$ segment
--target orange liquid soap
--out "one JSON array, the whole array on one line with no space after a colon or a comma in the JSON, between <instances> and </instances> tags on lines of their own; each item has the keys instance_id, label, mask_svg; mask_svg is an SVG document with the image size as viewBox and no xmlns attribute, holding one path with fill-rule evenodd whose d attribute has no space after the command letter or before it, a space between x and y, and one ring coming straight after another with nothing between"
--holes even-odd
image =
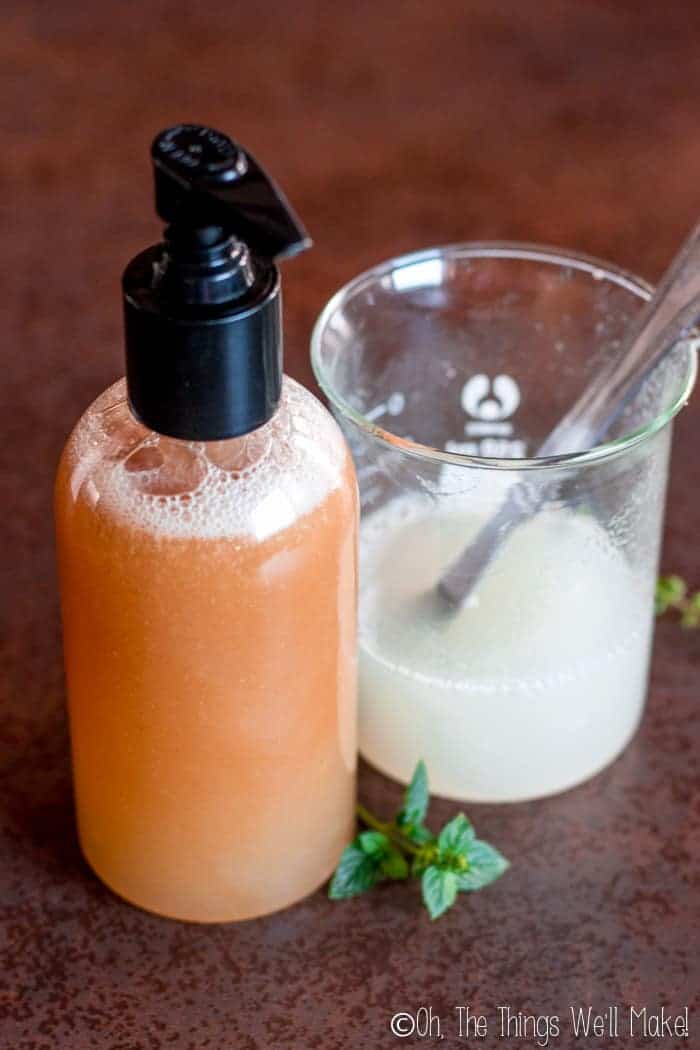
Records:
<instances>
[{"instance_id":1,"label":"orange liquid soap","mask_svg":"<svg viewBox=\"0 0 700 1050\"><path fill-rule=\"evenodd\" d=\"M81 418L63 453L56 486L57 540L76 803L81 847L93 870L119 895L148 910L189 921L241 920L285 907L326 881L353 834L356 750L356 679L355 656L357 496L351 459L334 421L310 393L285 377L281 405L270 421L244 437L208 443L164 438L136 422L127 405L123 380L104 393Z\"/></svg>"}]
</instances>

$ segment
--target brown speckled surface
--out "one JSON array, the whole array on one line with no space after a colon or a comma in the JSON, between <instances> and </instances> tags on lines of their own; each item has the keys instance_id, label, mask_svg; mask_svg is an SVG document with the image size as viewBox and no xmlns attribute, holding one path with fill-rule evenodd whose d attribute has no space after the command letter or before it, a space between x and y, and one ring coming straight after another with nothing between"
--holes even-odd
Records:
<instances>
[{"instance_id":1,"label":"brown speckled surface","mask_svg":"<svg viewBox=\"0 0 700 1050\"><path fill-rule=\"evenodd\" d=\"M191 928L144 915L111 896L85 869L74 838L66 744L50 508L52 471L67 430L88 402L121 371L119 276L124 261L155 236L145 149L154 130L176 119L202 119L237 133L279 175L316 238L316 250L287 267L288 368L307 381L306 342L313 317L333 289L364 266L398 251L455 239L498 237L538 239L594 252L655 278L699 210L700 7L692 0L663 5L622 0L405 0L401 3L166 3L6 0L1 13L3 104L2 204L4 317L2 347L0 783L0 1042L1 1050L257 1050L263 1048L354 1050L400 1046L387 1027L392 1013L429 1005L444 1018L445 1046L457 1046L453 1007L463 1003L492 1016L491 1035L480 1046L535 1046L534 1039L497 1040L494 1014L499 1003L538 1014L565 1013L570 1004L690 1007L691 1040L572 1040L565 1027L554 1047L700 1046L699 937L700 784L698 780L700 639L663 623L657 633L650 707L636 741L614 766L583 788L545 802L504 808L471 806L477 826L516 862L503 880L431 927L412 889L387 890L349 904L332 905L320 894L282 915L236 927ZM700 421L697 405L683 414L677 427L664 562L700 583ZM378 807L393 804L398 791L383 779L364 770L361 793Z\"/></svg>"}]
</instances>

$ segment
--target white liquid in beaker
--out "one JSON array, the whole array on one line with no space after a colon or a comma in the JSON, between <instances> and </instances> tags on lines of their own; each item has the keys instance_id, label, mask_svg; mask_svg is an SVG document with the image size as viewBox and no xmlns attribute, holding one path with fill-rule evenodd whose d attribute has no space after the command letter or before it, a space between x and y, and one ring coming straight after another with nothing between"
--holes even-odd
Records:
<instances>
[{"instance_id":1,"label":"white liquid in beaker","mask_svg":"<svg viewBox=\"0 0 700 1050\"><path fill-rule=\"evenodd\" d=\"M561 791L593 775L618 755L637 728L646 690L654 598L592 515L563 509L540 512L510 534L464 609L447 618L430 599L431 588L485 520L471 513L468 502L443 512L409 497L395 501L363 519L361 534L360 642L360 744L363 755L380 770L406 783L420 757L426 761L433 790L439 795L477 801L516 801Z\"/></svg>"}]
</instances>

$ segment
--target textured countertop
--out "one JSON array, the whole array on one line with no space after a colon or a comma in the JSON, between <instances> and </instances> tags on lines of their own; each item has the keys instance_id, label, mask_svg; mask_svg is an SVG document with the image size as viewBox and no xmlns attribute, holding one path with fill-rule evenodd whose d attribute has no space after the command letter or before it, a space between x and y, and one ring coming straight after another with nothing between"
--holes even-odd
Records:
<instances>
[{"instance_id":1,"label":"textured countertop","mask_svg":"<svg viewBox=\"0 0 700 1050\"><path fill-rule=\"evenodd\" d=\"M609 258L653 280L700 209L700 136L698 132L700 9L694 0L663 5L617 0L405 0L401 3L162 3L5 0L1 14L3 105L2 177L4 330L2 338L0 776L0 1045L3 1050L251 1050L259 1048L385 1049L402 1044L388 1029L393 1013L428 1007L443 1018L444 1046L457 1046L454 1007L468 1004L493 1022L485 1046L535 1046L533 1038L496 1039L497 1007L564 1016L570 1004L690 1008L690 1041L553 1038L551 1047L700 1046L699 952L700 756L700 638L663 622L657 631L649 706L640 732L619 762L584 787L547 801L508 807L470 806L477 828L515 861L507 877L431 925L413 888L386 889L354 902L331 905L321 893L283 914L238 926L192 927L145 915L114 898L88 871L77 849L71 804L50 505L53 469L67 432L86 404L121 371L120 271L127 258L156 238L146 151L154 130L179 119L205 120L236 134L277 174L315 237L316 249L286 266L287 370L310 383L306 345L313 318L333 289L367 265L400 251L458 239L516 238L563 244ZM700 415L696 404L677 423L663 565L700 583ZM399 789L364 769L361 795L379 808L394 805ZM439 820L454 808L445 802L434 809Z\"/></svg>"}]
</instances>

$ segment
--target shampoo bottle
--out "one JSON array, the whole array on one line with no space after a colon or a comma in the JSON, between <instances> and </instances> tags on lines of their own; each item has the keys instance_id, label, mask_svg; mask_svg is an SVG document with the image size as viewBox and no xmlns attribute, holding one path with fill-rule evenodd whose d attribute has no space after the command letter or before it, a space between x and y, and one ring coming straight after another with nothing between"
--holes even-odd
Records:
<instances>
[{"instance_id":1,"label":"shampoo bottle","mask_svg":"<svg viewBox=\"0 0 700 1050\"><path fill-rule=\"evenodd\" d=\"M98 397L76 425L61 458L56 485L56 525L74 784L81 849L96 874L119 895L152 912L193 921L243 920L295 903L329 877L353 831L356 751L355 639L357 495L351 458L333 418L307 390L282 374L281 285L275 261L309 246L308 237L281 192L248 153L219 132L197 125L179 125L160 134L152 145L157 211L166 224L163 242L134 257L123 276L127 376Z\"/></svg>"}]
</instances>

